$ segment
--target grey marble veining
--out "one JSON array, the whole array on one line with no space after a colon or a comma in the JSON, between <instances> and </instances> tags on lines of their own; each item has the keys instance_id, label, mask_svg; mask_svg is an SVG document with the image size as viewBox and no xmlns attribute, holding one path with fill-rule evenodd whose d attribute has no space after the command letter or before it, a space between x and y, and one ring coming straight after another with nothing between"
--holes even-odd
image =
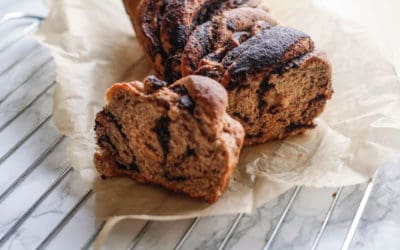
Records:
<instances>
[{"instance_id":1,"label":"grey marble veining","mask_svg":"<svg viewBox=\"0 0 400 250\"><path fill-rule=\"evenodd\" d=\"M71 219L54 238L49 243L46 248L47 249L63 250L80 249L95 232L100 223L101 222L96 221L94 213L95 205L95 197L93 196L89 199L88 199Z\"/></svg>"},{"instance_id":2,"label":"grey marble veining","mask_svg":"<svg viewBox=\"0 0 400 250\"><path fill-rule=\"evenodd\" d=\"M363 183L362 185L352 186L344 188L340 196L327 226L320 240L318 245L318 249L329 250L333 250L341 248L350 227L351 223L358 208L363 195L367 185Z\"/></svg>"},{"instance_id":3,"label":"grey marble veining","mask_svg":"<svg viewBox=\"0 0 400 250\"><path fill-rule=\"evenodd\" d=\"M35 163L42 154L44 154L47 149L60 137L59 133L53 125L51 121L48 121L30 138L9 157L0 165L1 170L0 181L0 193L4 192L11 184L13 182L30 166L34 167L38 166ZM33 166L33 164L37 166Z\"/></svg>"},{"instance_id":4,"label":"grey marble veining","mask_svg":"<svg viewBox=\"0 0 400 250\"><path fill-rule=\"evenodd\" d=\"M1 101L8 95L14 91L15 89L23 84L33 76L38 73L38 70L42 70L42 75L44 71L49 70L49 68L54 62L51 61L51 56L46 48L40 47L39 49L35 49L30 53L19 63L17 68L13 67L12 69L5 72L1 75L2 82L1 86L0 101Z\"/></svg>"},{"instance_id":5,"label":"grey marble veining","mask_svg":"<svg viewBox=\"0 0 400 250\"><path fill-rule=\"evenodd\" d=\"M59 221L61 221L65 214L68 213L84 194L89 190L89 186L86 184L80 183L77 174L71 173L59 185L39 207L35 211L18 229L12 237L8 240L4 246L5 249L19 249L36 248L41 242L55 227Z\"/></svg>"},{"instance_id":6,"label":"grey marble veining","mask_svg":"<svg viewBox=\"0 0 400 250\"><path fill-rule=\"evenodd\" d=\"M32 38L30 37L23 37L23 38L10 45L7 49L2 52L2 57L7 58L13 58L13 60L3 60L0 64L0 75L7 72L5 71L11 70L15 67L19 67L19 63L23 61L27 56L40 47L40 44L36 42L32 42Z\"/></svg>"},{"instance_id":7,"label":"grey marble veining","mask_svg":"<svg viewBox=\"0 0 400 250\"><path fill-rule=\"evenodd\" d=\"M6 128L0 132L0 141L7 141L7 144L0 144L0 157L2 157L6 154L16 145L22 140L32 131L40 125L47 118L51 115L52 111L52 93L53 93L50 89L31 106L26 110Z\"/></svg>"},{"instance_id":8,"label":"grey marble veining","mask_svg":"<svg viewBox=\"0 0 400 250\"><path fill-rule=\"evenodd\" d=\"M391 164L384 167L380 172L376 180L373 191L364 212L358 229L351 246L352 249L380 249L391 250L400 249L400 238L399 240L400 231L400 165L396 164Z\"/></svg>"},{"instance_id":9,"label":"grey marble veining","mask_svg":"<svg viewBox=\"0 0 400 250\"><path fill-rule=\"evenodd\" d=\"M227 249L244 249L250 246L254 249L263 249L266 243L277 223L282 213L294 191L294 188L286 193L269 202L259 209L252 214L244 216L235 230L227 244Z\"/></svg>"},{"instance_id":10,"label":"grey marble veining","mask_svg":"<svg viewBox=\"0 0 400 250\"><path fill-rule=\"evenodd\" d=\"M315 189L313 188L302 188L295 200L280 229L278 234L272 244L272 249L309 249L321 226L325 217L327 211L333 199L333 193L338 189L334 188ZM296 241L296 245L292 243Z\"/></svg>"},{"instance_id":11,"label":"grey marble veining","mask_svg":"<svg viewBox=\"0 0 400 250\"><path fill-rule=\"evenodd\" d=\"M19 1L11 0L2 0L0 4L0 16L3 16L5 13L17 11L31 11L36 13L38 12L42 13L46 13L48 11L47 10L42 0L17 0Z\"/></svg>"},{"instance_id":12,"label":"grey marble veining","mask_svg":"<svg viewBox=\"0 0 400 250\"><path fill-rule=\"evenodd\" d=\"M55 78L54 71L54 64L50 63L49 65L36 73L24 84L7 97L4 101L0 103L0 129L8 125L22 110L27 108L34 100L50 87L54 83L53 79ZM55 88L51 88L49 93L53 93L54 89Z\"/></svg>"},{"instance_id":13,"label":"grey marble veining","mask_svg":"<svg viewBox=\"0 0 400 250\"><path fill-rule=\"evenodd\" d=\"M147 231L139 241L134 249L143 250L171 249L174 248L184 233L191 224L192 220L188 219L186 220L181 220L173 222L152 222Z\"/></svg>"},{"instance_id":14,"label":"grey marble veining","mask_svg":"<svg viewBox=\"0 0 400 250\"><path fill-rule=\"evenodd\" d=\"M111 233L110 236L105 243L104 248L105 249L127 249L142 229L145 226L146 222L145 220L124 220L115 226L115 227Z\"/></svg>"},{"instance_id":15,"label":"grey marble veining","mask_svg":"<svg viewBox=\"0 0 400 250\"><path fill-rule=\"evenodd\" d=\"M188 238L187 239L182 246L182 249L217 249L221 243L228 232L229 228L234 222L237 215L226 215L222 216L218 216L206 217L200 219Z\"/></svg>"},{"instance_id":16,"label":"grey marble veining","mask_svg":"<svg viewBox=\"0 0 400 250\"><path fill-rule=\"evenodd\" d=\"M30 38L15 41L11 50L0 51L0 59L3 55L21 62L0 60L4 62L0 68L8 70L0 75L0 81L11 83L0 85L1 94L12 92L12 95L4 95L4 100L0 99L0 126L18 114L17 118L2 131L0 131L0 138L8 142L0 145L0 157L11 150L22 139L27 139L10 156L5 159L1 167L3 171L1 177L1 194L29 166L36 161L41 154L45 153L60 136L49 119L42 126L38 127L51 112L54 87L47 90L40 98L36 99L38 94L50 86L55 80L54 62L50 58L49 51ZM2 248L13 249L31 249L42 241L71 209L88 189L88 184L82 182L75 176L67 175L66 179L60 183L15 232ZM20 217L58 176L64 170L70 166L65 155L66 141L62 141L59 145L49 152L43 162L16 187L0 204L0 235L2 235L22 217ZM92 198L89 208L86 201L77 214L72 216L71 223L79 226L68 232L70 225L59 233L67 232L75 238L67 244L63 243L67 249L78 249L94 232L98 226L94 219L94 202ZM22 113L17 113L32 101L35 101ZM26 138L26 134L36 128L39 128L30 136ZM75 233L79 233L81 240L77 242ZM57 244L58 233L54 240Z\"/></svg>"},{"instance_id":17,"label":"grey marble veining","mask_svg":"<svg viewBox=\"0 0 400 250\"><path fill-rule=\"evenodd\" d=\"M65 169L69 166L69 164L65 157L65 149L66 143L64 140L55 148L53 153L46 158L19 186L17 189L16 189L0 203L0 214L2 215L0 218L0 238L4 235L20 217L39 197L61 173Z\"/></svg>"}]
</instances>

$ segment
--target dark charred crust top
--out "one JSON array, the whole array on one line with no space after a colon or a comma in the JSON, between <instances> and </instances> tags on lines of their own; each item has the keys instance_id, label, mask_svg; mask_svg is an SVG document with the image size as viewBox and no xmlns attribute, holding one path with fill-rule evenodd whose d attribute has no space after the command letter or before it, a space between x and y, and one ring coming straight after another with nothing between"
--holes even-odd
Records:
<instances>
[{"instance_id":1,"label":"dark charred crust top","mask_svg":"<svg viewBox=\"0 0 400 250\"><path fill-rule=\"evenodd\" d=\"M124 0L125 7L133 23L138 39L145 50L148 58L153 64L158 76L171 83L177 80L181 77L181 61L182 53L192 32L200 25L223 13L224 11L243 6L256 7L258 0L187 0L183 1L179 0ZM235 28L239 24L232 19L227 23L227 27ZM200 42L204 45L205 40L205 36L202 36L203 41ZM185 75L191 74L195 71L193 70L184 74ZM246 14L239 19L245 19ZM262 10L254 10L257 12ZM202 37L198 36L198 39Z\"/></svg>"},{"instance_id":2,"label":"dark charred crust top","mask_svg":"<svg viewBox=\"0 0 400 250\"><path fill-rule=\"evenodd\" d=\"M146 0L147 4L145 3L142 4L143 14L141 17L140 21L142 22L141 27L142 25L144 35L150 40L152 45L156 48L157 48L157 50L160 45L161 44L159 39L160 31L160 25L159 27L161 15L160 17L160 15L164 6L164 2L162 1L150 0Z\"/></svg>"},{"instance_id":3,"label":"dark charred crust top","mask_svg":"<svg viewBox=\"0 0 400 250\"><path fill-rule=\"evenodd\" d=\"M227 70L222 81L223 86L234 85L237 83L236 79L242 80L240 75L245 75L250 72L271 72L276 68L280 67L286 63L307 53L312 51L314 48L310 37L306 34L300 31L290 28L277 26L270 29L263 30L255 36L249 39L238 47L228 52L222 63Z\"/></svg>"},{"instance_id":4,"label":"dark charred crust top","mask_svg":"<svg viewBox=\"0 0 400 250\"><path fill-rule=\"evenodd\" d=\"M173 0L169 0L166 7L166 11L164 15L161 30L160 37L164 51L166 51L168 58L165 63L165 79L171 83L181 78L181 61L182 53L189 37L192 32L197 26L210 19L211 13L214 9L218 9L221 4L219 0L193 0L189 1Z\"/></svg>"},{"instance_id":5,"label":"dark charred crust top","mask_svg":"<svg viewBox=\"0 0 400 250\"><path fill-rule=\"evenodd\" d=\"M183 52L182 57L181 71L183 76L193 74L197 68L201 67L200 63L203 58L207 58L219 62L224 56L226 52L238 46L250 38L251 34L250 35L251 30L258 22L263 21L268 23L268 28L276 25L276 22L264 11L260 9L245 7L224 11L220 16L215 16L211 21L198 26L196 30L190 36ZM201 74L207 76L216 74L206 72L207 68L204 68ZM217 79L215 76L213 79Z\"/></svg>"},{"instance_id":6,"label":"dark charred crust top","mask_svg":"<svg viewBox=\"0 0 400 250\"><path fill-rule=\"evenodd\" d=\"M228 83L229 79L244 78L236 76L249 71L257 72L271 70L271 66L279 64L279 68L285 63L313 50L312 40L305 34L292 28L276 27L269 29L277 23L264 11L256 8L242 7L247 6L254 7L258 1L252 0L237 1L231 0L220 1L214 0L190 0L186 1L174 0L143 0L136 11L132 10L133 0L124 0L125 6L134 22L138 36L155 66L157 73L162 76L170 83L181 77L181 72L185 75L193 74L198 69L201 59L212 53L220 56L216 59L221 60L226 71L223 80L224 86L235 83ZM216 79L220 78L216 72L207 73L207 68L213 71L214 67L203 67L201 72ZM225 50L214 53L216 49L225 47ZM212 19L211 23L207 21Z\"/></svg>"},{"instance_id":7,"label":"dark charred crust top","mask_svg":"<svg viewBox=\"0 0 400 250\"><path fill-rule=\"evenodd\" d=\"M189 1L173 0L169 0L166 6L166 10L163 18L161 30L161 39L164 50L169 54L171 54L184 48L187 39L191 31L197 23L192 23L200 18L197 16L202 14L202 8L208 4L209 4L218 0L193 0Z\"/></svg>"},{"instance_id":8,"label":"dark charred crust top","mask_svg":"<svg viewBox=\"0 0 400 250\"><path fill-rule=\"evenodd\" d=\"M244 0L240 1L234 0L226 0L222 1L216 0L191 0L187 1L175 0L168 0L166 5L161 27L161 39L164 50L170 54L178 51L182 51L191 32L196 26L208 21L214 16L219 14L228 9L232 9L242 5L246 5L248 3L254 1Z\"/></svg>"},{"instance_id":9,"label":"dark charred crust top","mask_svg":"<svg viewBox=\"0 0 400 250\"><path fill-rule=\"evenodd\" d=\"M124 0L124 4L127 11L132 21L137 37L145 51L149 59L154 65L157 72L160 75L164 74L164 69L157 66L157 61L161 61L161 64L164 64L164 58L167 56L161 45L160 36L160 30L162 18L165 8L165 4L164 0Z\"/></svg>"},{"instance_id":10,"label":"dark charred crust top","mask_svg":"<svg viewBox=\"0 0 400 250\"><path fill-rule=\"evenodd\" d=\"M209 21L197 27L197 28L190 37L186 46L184 52L182 56L182 62L181 71L184 76L192 74L198 66L200 60L205 56L210 53L212 48L212 23L213 22Z\"/></svg>"},{"instance_id":11,"label":"dark charred crust top","mask_svg":"<svg viewBox=\"0 0 400 250\"><path fill-rule=\"evenodd\" d=\"M233 74L239 70L245 70L241 67L262 68L274 65L282 61L289 48L290 48L303 39L311 40L308 35L300 31L290 28L277 26L270 29L265 29L255 36L249 39L240 46L228 52L223 61L224 68L232 67L229 69ZM310 46L309 51L312 51L312 46ZM286 58L290 60L295 58ZM300 54L295 57L301 56Z\"/></svg>"}]
</instances>

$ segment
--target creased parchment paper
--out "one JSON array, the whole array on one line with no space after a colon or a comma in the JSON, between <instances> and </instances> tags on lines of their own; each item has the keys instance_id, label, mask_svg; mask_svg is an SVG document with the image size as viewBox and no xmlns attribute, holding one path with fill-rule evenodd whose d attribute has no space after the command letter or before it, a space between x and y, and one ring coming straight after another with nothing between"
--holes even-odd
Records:
<instances>
[{"instance_id":1,"label":"creased parchment paper","mask_svg":"<svg viewBox=\"0 0 400 250\"><path fill-rule=\"evenodd\" d=\"M372 177L377 168L398 157L400 147L400 85L392 63L384 58L364 30L328 11L315 0L272 0L264 2L281 24L298 28L310 34L318 47L326 50L333 65L334 73L333 79L335 92L324 113L317 121L318 127L304 135L243 150L239 167L227 191L217 203L210 205L156 187L140 185L126 179L111 179L104 181L99 179L94 168L92 158L95 149L93 128L95 115L104 104L104 92L114 82L140 80L151 71L135 38L133 30L120 1L74 0L48 0L51 11L49 16L35 36L51 50L57 65L57 85L54 98L54 121L58 129L72 140L68 150L69 158L84 179L93 183L96 194L96 213L99 218L113 218L104 229L107 233L116 222L122 219L135 218L159 220L168 220L251 211L296 185L319 187L331 187L361 183Z\"/></svg>"}]
</instances>

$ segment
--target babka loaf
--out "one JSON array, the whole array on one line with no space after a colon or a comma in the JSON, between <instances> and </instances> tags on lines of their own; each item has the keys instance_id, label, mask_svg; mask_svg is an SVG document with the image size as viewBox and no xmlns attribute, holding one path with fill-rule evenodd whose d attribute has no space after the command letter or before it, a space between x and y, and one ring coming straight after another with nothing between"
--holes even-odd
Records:
<instances>
[{"instance_id":1,"label":"babka loaf","mask_svg":"<svg viewBox=\"0 0 400 250\"><path fill-rule=\"evenodd\" d=\"M106 177L126 176L141 183L150 183L160 185L170 190L184 193L196 198L200 198L211 203L216 201L223 193L237 164L244 137L244 130L240 123L229 116L226 111L227 105L227 94L225 89L212 79L201 76L188 76L167 87L167 83L152 76L147 78L142 82L121 83L115 84L107 91L106 96L107 103L102 111L97 114L95 131L98 147L95 157L95 165L99 172Z\"/></svg>"},{"instance_id":2,"label":"babka loaf","mask_svg":"<svg viewBox=\"0 0 400 250\"><path fill-rule=\"evenodd\" d=\"M228 113L241 122L246 132L244 145L252 145L299 134L315 126L312 120L322 112L327 100L332 96L331 67L324 53L314 48L313 42L307 34L294 29L279 26L265 11L256 8L257 1L176 0L142 0L137 7L132 3L136 0L124 0L126 8L132 20L138 39L144 48L158 75L169 83L181 77L193 74L207 76L216 80L228 90L229 100Z\"/></svg>"}]
</instances>

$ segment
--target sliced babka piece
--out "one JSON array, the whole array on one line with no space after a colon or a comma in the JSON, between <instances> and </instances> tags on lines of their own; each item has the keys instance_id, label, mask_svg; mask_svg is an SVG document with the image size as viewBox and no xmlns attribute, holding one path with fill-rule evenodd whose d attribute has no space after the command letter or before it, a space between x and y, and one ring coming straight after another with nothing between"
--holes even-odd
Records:
<instances>
[{"instance_id":1,"label":"sliced babka piece","mask_svg":"<svg viewBox=\"0 0 400 250\"><path fill-rule=\"evenodd\" d=\"M125 176L142 183L158 184L170 190L187 194L193 197L203 199L211 203L216 201L223 193L237 164L244 137L244 130L240 123L230 117L226 112L227 104L227 94L225 89L219 84L213 80L202 76L188 76L167 87L167 83L159 80L154 77L149 77L142 82L121 83L115 84L107 91L106 96L107 103L104 108L97 116L95 129L98 148L95 158L95 166L103 176L110 177Z\"/></svg>"}]
</instances>

